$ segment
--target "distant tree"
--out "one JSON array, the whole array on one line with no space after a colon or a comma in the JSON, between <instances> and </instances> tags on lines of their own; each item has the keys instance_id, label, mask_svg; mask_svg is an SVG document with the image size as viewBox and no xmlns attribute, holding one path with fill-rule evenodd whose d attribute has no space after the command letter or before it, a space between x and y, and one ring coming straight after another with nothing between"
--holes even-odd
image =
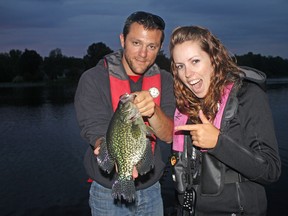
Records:
<instances>
[{"instance_id":1,"label":"distant tree","mask_svg":"<svg viewBox=\"0 0 288 216\"><path fill-rule=\"evenodd\" d=\"M71 57L67 58L68 57L64 58L65 66L66 67L65 72L66 78L71 81L76 82L78 81L80 77L84 70L84 61L82 60L84 59Z\"/></svg>"},{"instance_id":2,"label":"distant tree","mask_svg":"<svg viewBox=\"0 0 288 216\"><path fill-rule=\"evenodd\" d=\"M84 57L85 70L95 66L104 56L108 54L113 52L113 50L112 50L103 43L101 42L97 42L99 43L94 43L89 46L87 52L87 53Z\"/></svg>"},{"instance_id":3,"label":"distant tree","mask_svg":"<svg viewBox=\"0 0 288 216\"><path fill-rule=\"evenodd\" d=\"M60 48L56 48L56 49L51 50L49 54L49 57L52 58L62 58L63 56L62 52Z\"/></svg>"},{"instance_id":4,"label":"distant tree","mask_svg":"<svg viewBox=\"0 0 288 216\"><path fill-rule=\"evenodd\" d=\"M237 62L239 65L252 67L262 71L266 74L268 78L273 77L287 77L288 75L288 60L280 57L273 57L269 56L269 57L262 56L259 54L253 54L252 52L248 52L247 54L240 56L236 56Z\"/></svg>"},{"instance_id":5,"label":"distant tree","mask_svg":"<svg viewBox=\"0 0 288 216\"><path fill-rule=\"evenodd\" d=\"M171 62L170 64L170 59L165 56L167 55L165 55L163 50L161 50L158 55L156 59L156 63L160 68L165 70L169 72L171 71L170 66Z\"/></svg>"},{"instance_id":6,"label":"distant tree","mask_svg":"<svg viewBox=\"0 0 288 216\"><path fill-rule=\"evenodd\" d=\"M13 50L15 49L11 50L10 50L9 54L10 58L11 76L14 77L11 79L13 79L18 75L20 70L19 65L20 60L22 55L22 51L18 50Z\"/></svg>"},{"instance_id":7,"label":"distant tree","mask_svg":"<svg viewBox=\"0 0 288 216\"><path fill-rule=\"evenodd\" d=\"M62 54L62 53L61 49L57 48L50 51L49 56L44 58L43 66L43 70L50 80L55 80L59 77L62 77L64 72L65 67L64 62L64 57Z\"/></svg>"},{"instance_id":8,"label":"distant tree","mask_svg":"<svg viewBox=\"0 0 288 216\"><path fill-rule=\"evenodd\" d=\"M12 80L13 76L11 76L11 68L9 68L9 63L10 59L8 54L6 53L2 53L4 54L0 54L0 82L10 82Z\"/></svg>"},{"instance_id":9,"label":"distant tree","mask_svg":"<svg viewBox=\"0 0 288 216\"><path fill-rule=\"evenodd\" d=\"M288 60L286 59L282 59L282 58L278 56L279 57L274 57L268 56L270 57L265 57L265 69L267 70L267 74L268 74L272 77L280 77L278 76L284 77L288 77Z\"/></svg>"},{"instance_id":10,"label":"distant tree","mask_svg":"<svg viewBox=\"0 0 288 216\"><path fill-rule=\"evenodd\" d=\"M18 50L12 50L8 53L0 53L0 82L22 81L20 80L29 81L37 81L42 79L45 72L49 79L54 80L60 78L65 78L74 81L78 81L79 77L85 70L94 66L107 54L113 52L110 48L101 42L99 43L94 43L88 47L87 54L82 58L67 57L63 55L61 49L57 48L50 51L49 56L44 59L35 51L31 50L25 50L25 52ZM266 73L267 77L288 77L288 59L284 59L278 56L276 57L268 56L268 57L250 52L240 56L235 56L238 64L240 65L253 67ZM156 62L159 67L168 71L170 71L170 59L166 57L163 51L161 50L156 58Z\"/></svg>"},{"instance_id":11,"label":"distant tree","mask_svg":"<svg viewBox=\"0 0 288 216\"><path fill-rule=\"evenodd\" d=\"M49 56L44 58L43 66L43 70L47 76L50 80L65 79L67 79L71 81L78 81L78 80L84 69L84 66L83 59L79 58L69 57L64 56L62 53L61 49L57 48L55 49L50 51Z\"/></svg>"},{"instance_id":12,"label":"distant tree","mask_svg":"<svg viewBox=\"0 0 288 216\"><path fill-rule=\"evenodd\" d=\"M23 53L19 50L12 50L8 53L0 54L0 82L11 82L19 73L19 61L22 54Z\"/></svg>"},{"instance_id":13,"label":"distant tree","mask_svg":"<svg viewBox=\"0 0 288 216\"><path fill-rule=\"evenodd\" d=\"M21 56L19 60L19 65L20 75L23 76L24 80L27 81L38 81L42 79L44 77L43 76L40 72L40 67L43 61L42 57L35 51L33 50L29 50L25 49L24 53Z\"/></svg>"}]
</instances>

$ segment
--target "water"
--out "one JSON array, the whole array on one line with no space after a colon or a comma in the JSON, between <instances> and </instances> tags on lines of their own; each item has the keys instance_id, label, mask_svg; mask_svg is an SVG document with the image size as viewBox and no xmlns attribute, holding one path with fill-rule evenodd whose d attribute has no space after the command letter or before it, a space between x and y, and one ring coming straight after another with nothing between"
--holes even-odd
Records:
<instances>
[{"instance_id":1,"label":"water","mask_svg":"<svg viewBox=\"0 0 288 216\"><path fill-rule=\"evenodd\" d=\"M73 105L74 87L52 87L37 86L33 87L0 88L0 198L0 215L9 216L72 215L89 215L89 209L87 201L89 185L86 181L87 177L82 162L87 145L80 136ZM285 195L288 194L288 187L286 183L288 179L288 133L288 111L288 85L273 85L268 91L269 98L275 123L276 133L279 143L280 154L284 171L279 182L267 187L267 191L269 203L269 215L287 215L288 211ZM166 196L166 200L172 200Z\"/></svg>"},{"instance_id":2,"label":"water","mask_svg":"<svg viewBox=\"0 0 288 216\"><path fill-rule=\"evenodd\" d=\"M85 205L88 194L88 186L86 173L82 165L83 155L86 148L87 144L83 142L79 134L79 129L76 122L74 108L72 103L73 95L63 88L52 87L47 89L43 87L35 87L31 88L7 88L1 89L1 98L5 98L5 101L1 100L0 113L0 132L1 136L0 153L0 194L1 198L0 207L0 215L43 215L46 209L53 208L60 206L76 206L81 204Z\"/></svg>"},{"instance_id":3,"label":"water","mask_svg":"<svg viewBox=\"0 0 288 216\"><path fill-rule=\"evenodd\" d=\"M278 142L280 153L281 159L284 166L288 167L288 133L287 135L288 129L288 87L283 86L283 87L276 88L272 88L268 90L269 101L271 107L274 120L276 134L279 144Z\"/></svg>"}]
</instances>

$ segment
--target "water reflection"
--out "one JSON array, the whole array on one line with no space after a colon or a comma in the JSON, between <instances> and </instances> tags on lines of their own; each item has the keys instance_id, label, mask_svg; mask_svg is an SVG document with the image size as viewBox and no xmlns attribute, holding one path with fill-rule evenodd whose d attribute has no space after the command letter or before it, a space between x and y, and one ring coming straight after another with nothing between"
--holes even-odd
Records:
<instances>
[{"instance_id":1,"label":"water reflection","mask_svg":"<svg viewBox=\"0 0 288 216\"><path fill-rule=\"evenodd\" d=\"M276 135L277 136L280 153L281 159L284 166L288 167L288 133L287 135L288 127L288 123L287 125L288 119L288 85L273 85L268 89L268 93L270 105L272 110L273 117L275 125Z\"/></svg>"},{"instance_id":2,"label":"water reflection","mask_svg":"<svg viewBox=\"0 0 288 216\"><path fill-rule=\"evenodd\" d=\"M22 106L40 106L46 103L59 104L70 103L73 101L75 89L77 87L69 85L67 86L51 85L47 86L41 85L42 86L26 87L9 87L1 88L0 97L1 106L5 105Z\"/></svg>"},{"instance_id":3,"label":"water reflection","mask_svg":"<svg viewBox=\"0 0 288 216\"><path fill-rule=\"evenodd\" d=\"M0 196L5 198L5 207L1 204L0 209L1 215L34 215L43 215L38 212L45 211L49 208L57 206L65 206L78 205L86 199L89 185L86 183L87 177L82 164L83 157L87 144L83 142L79 134L79 129L76 121L73 103L74 91L75 87L70 89L58 87L49 87L40 86L29 88L2 88L0 91L0 133L1 137L0 148L0 168L1 172L0 185ZM82 206L86 207L86 201Z\"/></svg>"}]
</instances>

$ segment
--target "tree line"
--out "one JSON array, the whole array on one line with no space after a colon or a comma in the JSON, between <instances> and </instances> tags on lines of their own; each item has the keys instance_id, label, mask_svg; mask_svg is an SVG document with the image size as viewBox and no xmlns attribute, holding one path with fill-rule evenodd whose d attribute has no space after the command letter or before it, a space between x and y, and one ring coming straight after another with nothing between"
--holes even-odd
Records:
<instances>
[{"instance_id":1,"label":"tree line","mask_svg":"<svg viewBox=\"0 0 288 216\"><path fill-rule=\"evenodd\" d=\"M51 81L62 79L77 82L84 71L94 66L107 54L108 54L114 51L100 41L99 43L94 43L89 46L87 50L87 54L82 58L68 57L62 54L61 49L57 48L51 51L48 57L42 57L34 50L29 50L27 49L23 52L19 50L11 50L7 53L0 53L0 82L28 82ZM288 77L288 60L280 57L264 56L250 52L248 54L242 55L234 55L238 65L240 65L252 67L262 71L266 74L268 78L283 77ZM161 49L157 57L156 62L160 68L170 71L170 60Z\"/></svg>"}]
</instances>

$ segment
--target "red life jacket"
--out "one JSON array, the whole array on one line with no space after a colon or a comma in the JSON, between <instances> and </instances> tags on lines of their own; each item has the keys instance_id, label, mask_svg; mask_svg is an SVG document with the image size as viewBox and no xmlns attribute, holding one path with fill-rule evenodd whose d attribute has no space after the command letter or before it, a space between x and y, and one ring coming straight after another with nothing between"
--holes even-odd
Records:
<instances>
[{"instance_id":1,"label":"red life jacket","mask_svg":"<svg viewBox=\"0 0 288 216\"><path fill-rule=\"evenodd\" d=\"M131 93L130 84L127 76L122 76L121 80L120 77L116 76L115 71L115 66L112 66L114 70L114 72L108 68L109 73L110 87L111 96L113 111L115 111L118 105L119 100L120 96L126 93ZM159 90L159 96L153 99L155 103L159 106L160 106L161 96L161 80L160 71L158 70L153 73L149 73L149 75L148 76L146 72L143 76L142 86L142 90L147 90L147 92L150 88L155 87ZM151 140L152 151L154 152L155 146L156 138L153 134L153 140ZM106 60L105 62L105 66L108 67L107 62ZM148 121L145 121L146 124L149 125ZM121 68L118 69L121 70Z\"/></svg>"},{"instance_id":2,"label":"red life jacket","mask_svg":"<svg viewBox=\"0 0 288 216\"><path fill-rule=\"evenodd\" d=\"M113 74L109 74L110 84L110 89L112 102L113 110L115 111L117 107L119 100L120 96L126 93L130 94L131 92L130 87L129 80L121 80L116 77L113 76ZM160 93L158 97L156 98L154 98L154 102L159 106L160 106L160 102L161 88L160 90L161 83L160 78L160 74L156 74L156 75L148 77L143 76L142 90L147 90L147 92L150 88L155 87L159 90Z\"/></svg>"}]
</instances>

